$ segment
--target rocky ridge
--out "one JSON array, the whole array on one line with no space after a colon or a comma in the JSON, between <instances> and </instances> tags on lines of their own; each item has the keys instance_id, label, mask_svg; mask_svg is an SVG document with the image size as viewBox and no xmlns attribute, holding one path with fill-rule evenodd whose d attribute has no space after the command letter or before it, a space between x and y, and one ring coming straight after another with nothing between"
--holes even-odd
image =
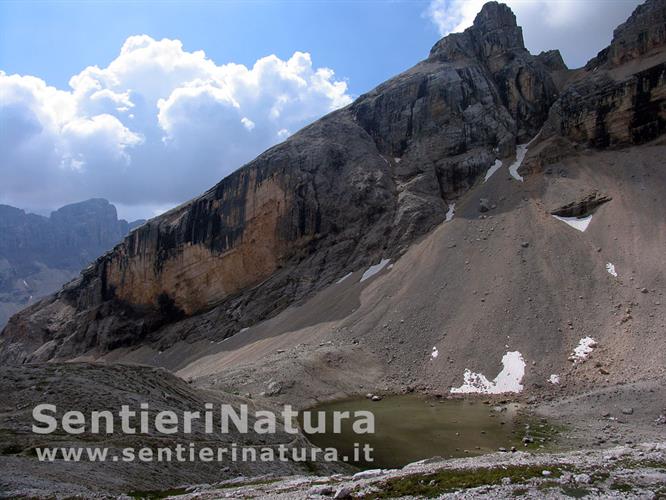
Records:
<instances>
[{"instance_id":1,"label":"rocky ridge","mask_svg":"<svg viewBox=\"0 0 666 500\"><path fill-rule=\"evenodd\" d=\"M116 208L105 199L92 199L86 201L65 206L51 213L49 217L28 213L20 209L6 205L0 205L0 325L4 326L9 316L18 310L59 289L62 285L76 276L81 269L123 239L129 231L145 221L137 221L130 223L117 217Z\"/></svg>"}]
</instances>

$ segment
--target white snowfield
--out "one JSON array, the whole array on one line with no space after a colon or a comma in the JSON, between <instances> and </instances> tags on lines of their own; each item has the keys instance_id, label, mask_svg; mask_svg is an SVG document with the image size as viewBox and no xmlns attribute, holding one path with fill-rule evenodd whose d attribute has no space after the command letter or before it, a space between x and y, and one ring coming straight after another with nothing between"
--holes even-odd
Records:
<instances>
[{"instance_id":1,"label":"white snowfield","mask_svg":"<svg viewBox=\"0 0 666 500\"><path fill-rule=\"evenodd\" d=\"M550 383L555 385L560 383L560 376L556 374L551 374L548 380Z\"/></svg>"},{"instance_id":2,"label":"white snowfield","mask_svg":"<svg viewBox=\"0 0 666 500\"><path fill-rule=\"evenodd\" d=\"M496 159L494 163L489 169L486 173L484 180L484 182L488 181L488 180L496 171L500 169L502 165L502 161L498 159Z\"/></svg>"},{"instance_id":3,"label":"white snowfield","mask_svg":"<svg viewBox=\"0 0 666 500\"><path fill-rule=\"evenodd\" d=\"M435 347L432 348L431 357L432 359L436 359L439 355L438 349Z\"/></svg>"},{"instance_id":4,"label":"white snowfield","mask_svg":"<svg viewBox=\"0 0 666 500\"><path fill-rule=\"evenodd\" d=\"M447 210L445 221L447 222L452 220L455 214L455 203L450 203L448 206L448 212Z\"/></svg>"},{"instance_id":5,"label":"white snowfield","mask_svg":"<svg viewBox=\"0 0 666 500\"><path fill-rule=\"evenodd\" d=\"M557 219L582 232L584 232L587 228L592 219L592 215L583 218L571 217L564 217L553 215L553 217Z\"/></svg>"},{"instance_id":6,"label":"white snowfield","mask_svg":"<svg viewBox=\"0 0 666 500\"><path fill-rule=\"evenodd\" d=\"M523 391L522 379L524 378L526 364L520 352L516 351L506 352L502 359L503 370L496 376L494 380L490 381L481 373L476 373L466 368L464 375L464 385L450 390L451 393L466 394L470 393L493 394L499 394L511 392L516 393Z\"/></svg>"},{"instance_id":7,"label":"white snowfield","mask_svg":"<svg viewBox=\"0 0 666 500\"><path fill-rule=\"evenodd\" d=\"M618 275L616 271L615 267L612 263L608 262L606 265L606 269L608 273L615 277L619 276Z\"/></svg>"},{"instance_id":8,"label":"white snowfield","mask_svg":"<svg viewBox=\"0 0 666 500\"><path fill-rule=\"evenodd\" d=\"M383 259L377 264L369 267L364 273L361 278L360 283L368 279L378 273L388 265L391 259Z\"/></svg>"},{"instance_id":9,"label":"white snowfield","mask_svg":"<svg viewBox=\"0 0 666 500\"><path fill-rule=\"evenodd\" d=\"M580 339L578 346L574 350L570 358L571 359L576 362L579 362L585 360L596 346L597 342L591 337L588 336Z\"/></svg>"}]
</instances>

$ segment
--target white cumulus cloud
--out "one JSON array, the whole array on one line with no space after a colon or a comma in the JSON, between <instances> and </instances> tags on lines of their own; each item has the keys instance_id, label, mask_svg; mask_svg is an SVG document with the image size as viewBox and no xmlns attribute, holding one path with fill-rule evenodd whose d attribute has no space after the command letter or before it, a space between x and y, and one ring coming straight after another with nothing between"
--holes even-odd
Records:
<instances>
[{"instance_id":1,"label":"white cumulus cloud","mask_svg":"<svg viewBox=\"0 0 666 500\"><path fill-rule=\"evenodd\" d=\"M3 180L0 189L0 202L22 207L48 208L90 197L105 197L119 204L127 214L137 215L183 201L201 192L259 153L325 113L350 103L346 82L338 79L330 68L316 68L308 52L296 52L285 61L272 54L258 60L250 67L232 63L218 65L202 51L187 52L179 40L156 40L146 35L136 35L126 39L118 56L105 67L91 66L71 77L68 89L55 89L36 76L8 75L0 70L0 170Z\"/></svg>"},{"instance_id":2,"label":"white cumulus cloud","mask_svg":"<svg viewBox=\"0 0 666 500\"><path fill-rule=\"evenodd\" d=\"M516 14L518 24L522 26L526 47L533 53L538 53L544 50L559 49L569 67L578 67L583 65L600 50L607 46L612 38L612 33L615 27L626 20L633 10L643 0L624 0L620 1L598 0L503 0ZM431 0L424 14L436 25L441 36L454 32L459 32L471 26L475 17L487 0Z\"/></svg>"}]
</instances>

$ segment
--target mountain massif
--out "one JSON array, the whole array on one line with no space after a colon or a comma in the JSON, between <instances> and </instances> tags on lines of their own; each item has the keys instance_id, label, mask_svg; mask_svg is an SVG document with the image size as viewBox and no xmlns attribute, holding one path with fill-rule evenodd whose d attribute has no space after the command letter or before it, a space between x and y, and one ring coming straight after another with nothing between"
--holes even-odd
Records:
<instances>
[{"instance_id":1,"label":"mountain massif","mask_svg":"<svg viewBox=\"0 0 666 500\"><path fill-rule=\"evenodd\" d=\"M596 426L593 431L628 438L629 429L649 429L658 414L664 385L640 385L666 379L666 270L664 262L666 243L666 0L647 0L615 31L611 43L583 68L567 69L557 49L533 56L524 46L522 30L508 6L489 1L469 28L438 41L425 60L276 145L196 198L140 226L59 291L13 316L0 336L0 361L7 366L45 362L139 363L165 368L203 391L251 396L269 405L287 402L302 408L323 400L363 394L421 391L438 394L503 392L502 377L518 373L510 390L537 403L556 402L543 411L573 421L600 409L576 397L596 390L594 401L615 401L647 391L640 407L632 408L631 427ZM589 427L579 442L593 441Z\"/></svg>"},{"instance_id":2,"label":"mountain massif","mask_svg":"<svg viewBox=\"0 0 666 500\"><path fill-rule=\"evenodd\" d=\"M23 210L6 205L0 205L0 325L4 326L9 316L20 309L57 290L65 283L78 275L81 269L122 240L130 230L144 222L137 221L130 224L126 221L118 219L115 207L104 199L92 199L86 201L65 206L51 213L50 217L27 213Z\"/></svg>"},{"instance_id":3,"label":"mountain massif","mask_svg":"<svg viewBox=\"0 0 666 500\"><path fill-rule=\"evenodd\" d=\"M221 340L274 315L332 284L341 277L385 258L398 259L414 241L444 221L451 203L468 197L497 158L506 162L517 152L516 146L537 137L539 154L527 160L525 168L538 169L582 147L604 148L643 144L659 137L664 129L663 4L655 0L640 7L615 33L612 44L581 70L567 70L557 50L533 56L524 47L522 32L509 8L491 1L479 14L471 28L444 38L434 46L426 60L301 131L220 182L203 195L148 222L97 261L63 291L16 317L3 335L2 358L9 360L65 359L84 354L102 355L113 349L157 342L164 348L176 340L206 338ZM164 336L160 330L180 322L184 331ZM200 319L214 316L214 328L207 327Z\"/></svg>"}]
</instances>

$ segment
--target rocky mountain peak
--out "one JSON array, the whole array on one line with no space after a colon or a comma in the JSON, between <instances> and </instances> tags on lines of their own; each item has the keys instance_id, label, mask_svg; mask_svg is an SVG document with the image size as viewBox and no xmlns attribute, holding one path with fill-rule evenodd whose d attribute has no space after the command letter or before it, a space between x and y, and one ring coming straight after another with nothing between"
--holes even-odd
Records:
<instances>
[{"instance_id":1,"label":"rocky mountain peak","mask_svg":"<svg viewBox=\"0 0 666 500\"><path fill-rule=\"evenodd\" d=\"M443 38L433 48L429 58L296 133L224 179L201 196L143 224L54 296L12 318L0 337L0 359L9 362L43 359L67 359L95 348L100 356L118 348L153 343L163 350L184 339L218 341L272 318L338 283L339 278L380 262L399 259L414 241L442 223L456 199L461 205L496 161L508 162L552 136L552 144L575 143L599 148L650 141L665 131L663 66L636 70L617 81L605 72L568 72L559 52L550 51L534 56L525 49L521 29L509 7L493 1L485 5L470 28ZM650 20L640 13L639 25L652 26ZM89 236L96 226L84 225L79 229ZM666 0L652 0L651 7L662 5ZM651 39L660 40L657 27Z\"/></svg>"},{"instance_id":2,"label":"rocky mountain peak","mask_svg":"<svg viewBox=\"0 0 666 500\"><path fill-rule=\"evenodd\" d=\"M522 29L517 23L515 15L507 5L493 1L485 4L474 20L473 25L461 33L454 33L445 37L435 44L431 51L430 56L440 58L455 60L461 57L472 58L476 57L487 58L510 51L526 51L523 38Z\"/></svg>"},{"instance_id":3,"label":"rocky mountain peak","mask_svg":"<svg viewBox=\"0 0 666 500\"><path fill-rule=\"evenodd\" d=\"M475 31L485 34L489 34L495 31L502 31L513 32L518 27L515 15L511 9L505 4L493 1L485 4L475 18L472 27Z\"/></svg>"}]
</instances>

